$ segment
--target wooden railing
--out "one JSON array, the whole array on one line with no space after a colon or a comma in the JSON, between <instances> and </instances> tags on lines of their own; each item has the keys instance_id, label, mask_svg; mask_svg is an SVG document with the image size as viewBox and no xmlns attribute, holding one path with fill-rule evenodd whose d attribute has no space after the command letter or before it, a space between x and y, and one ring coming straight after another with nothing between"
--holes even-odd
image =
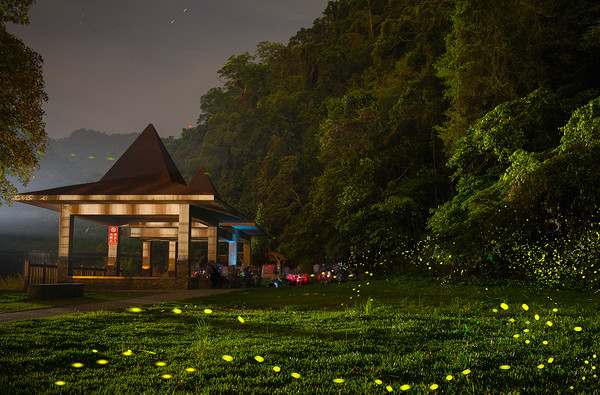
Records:
<instances>
[{"instance_id":1,"label":"wooden railing","mask_svg":"<svg viewBox=\"0 0 600 395\"><path fill-rule=\"evenodd\" d=\"M26 287L31 284L52 284L57 282L57 264L47 264L45 261L40 264L35 264L25 261L24 270L24 282Z\"/></svg>"},{"instance_id":2,"label":"wooden railing","mask_svg":"<svg viewBox=\"0 0 600 395\"><path fill-rule=\"evenodd\" d=\"M89 267L80 266L78 267L72 267L72 276L106 276L107 269L103 268ZM120 269L116 276L123 276L123 269Z\"/></svg>"},{"instance_id":3,"label":"wooden railing","mask_svg":"<svg viewBox=\"0 0 600 395\"><path fill-rule=\"evenodd\" d=\"M26 260L24 266L24 280L25 286L36 284L52 284L57 283L57 265L44 262L37 264L31 263ZM72 276L106 276L106 268L102 268L79 266L72 267ZM123 269L120 269L117 275L122 277L123 273Z\"/></svg>"}]
</instances>

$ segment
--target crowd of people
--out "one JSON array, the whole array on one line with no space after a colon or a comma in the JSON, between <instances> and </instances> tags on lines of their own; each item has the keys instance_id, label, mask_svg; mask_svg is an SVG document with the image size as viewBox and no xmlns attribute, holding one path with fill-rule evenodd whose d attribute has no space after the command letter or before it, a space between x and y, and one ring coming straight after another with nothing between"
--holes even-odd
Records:
<instances>
[{"instance_id":1,"label":"crowd of people","mask_svg":"<svg viewBox=\"0 0 600 395\"><path fill-rule=\"evenodd\" d=\"M289 286L299 286L309 284L325 284L333 282L353 281L356 277L355 273L342 265L337 265L331 268L329 268L316 264L313 267L313 273L309 275L308 273L294 274L290 266L283 266L283 273L281 279L276 269L269 286L279 287L284 285Z\"/></svg>"},{"instance_id":2,"label":"crowd of people","mask_svg":"<svg viewBox=\"0 0 600 395\"><path fill-rule=\"evenodd\" d=\"M230 266L222 265L211 260L204 270L196 270L192 272L192 278L196 280L203 280L207 281L210 288L249 288L262 286L263 280L263 271L261 267L251 266L242 267L238 266ZM353 271L341 265L337 265L333 267L327 267L316 264L313 267L313 273L294 273L292 269L289 265L283 265L281 274L277 265L271 265L269 273L264 276L270 279L268 287L295 286L300 286L308 284L324 284L334 282L338 282L351 281L357 278Z\"/></svg>"},{"instance_id":3,"label":"crowd of people","mask_svg":"<svg viewBox=\"0 0 600 395\"><path fill-rule=\"evenodd\" d=\"M197 270L192 273L192 278L200 280L207 280L210 288L247 288L258 287L262 284L261 270L253 266L240 267L238 266L224 266L211 260L204 270Z\"/></svg>"}]
</instances>

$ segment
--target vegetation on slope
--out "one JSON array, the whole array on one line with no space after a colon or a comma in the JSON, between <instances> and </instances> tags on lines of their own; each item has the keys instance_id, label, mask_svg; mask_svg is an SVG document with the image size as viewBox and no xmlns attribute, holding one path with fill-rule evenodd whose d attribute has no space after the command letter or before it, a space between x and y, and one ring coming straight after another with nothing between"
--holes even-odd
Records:
<instances>
[{"instance_id":1,"label":"vegetation on slope","mask_svg":"<svg viewBox=\"0 0 600 395\"><path fill-rule=\"evenodd\" d=\"M223 85L201 96L199 123L168 144L178 163L188 177L204 165L225 200L259 222L277 237L261 250L276 249L304 264L343 261L373 267L380 264L402 270L422 261L433 267L442 262L453 271L475 271L539 279L531 267L515 269L515 264L529 266L514 253L574 238L586 237L594 221L598 186L595 147L598 127L595 106L599 85L596 69L600 64L600 7L593 1L554 1L342 0L330 2L321 18L291 38L288 45L260 42L255 52L232 56L219 72ZM552 284L567 284L557 276ZM560 264L570 268L569 258Z\"/></svg>"}]
</instances>

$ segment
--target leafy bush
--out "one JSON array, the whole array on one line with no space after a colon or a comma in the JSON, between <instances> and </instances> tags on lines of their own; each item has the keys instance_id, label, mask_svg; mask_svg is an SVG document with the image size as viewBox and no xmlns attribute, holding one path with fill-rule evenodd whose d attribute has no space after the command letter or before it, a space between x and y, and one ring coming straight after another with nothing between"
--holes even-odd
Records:
<instances>
[{"instance_id":1,"label":"leafy bush","mask_svg":"<svg viewBox=\"0 0 600 395\"><path fill-rule=\"evenodd\" d=\"M0 277L0 290L21 290L25 288L23 276L20 274L16 276L12 276Z\"/></svg>"},{"instance_id":2,"label":"leafy bush","mask_svg":"<svg viewBox=\"0 0 600 395\"><path fill-rule=\"evenodd\" d=\"M545 285L557 288L564 288L585 290L600 289L600 278L598 271L600 252L600 225L596 222L589 222L582 226L575 227L557 235L546 235L538 240L532 241L524 241L520 244L515 245L510 260L513 267L521 267L532 279Z\"/></svg>"}]
</instances>

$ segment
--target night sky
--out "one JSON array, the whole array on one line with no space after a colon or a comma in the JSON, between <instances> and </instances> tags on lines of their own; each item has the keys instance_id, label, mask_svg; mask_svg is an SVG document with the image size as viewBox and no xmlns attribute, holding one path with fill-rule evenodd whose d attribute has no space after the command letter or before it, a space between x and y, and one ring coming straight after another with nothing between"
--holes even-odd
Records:
<instances>
[{"instance_id":1,"label":"night sky","mask_svg":"<svg viewBox=\"0 0 600 395\"><path fill-rule=\"evenodd\" d=\"M160 134L178 136L182 128L195 125L199 114L199 98L209 89L220 85L217 72L230 56L253 51L260 41L286 43L302 27L310 27L315 19L320 17L329 0L38 0L28 13L32 22L28 25L7 24L7 29L44 58L44 78L49 101L45 106L46 130L51 138L66 137L75 129L85 128L110 133L141 132L148 123L153 123Z\"/></svg>"}]
</instances>

